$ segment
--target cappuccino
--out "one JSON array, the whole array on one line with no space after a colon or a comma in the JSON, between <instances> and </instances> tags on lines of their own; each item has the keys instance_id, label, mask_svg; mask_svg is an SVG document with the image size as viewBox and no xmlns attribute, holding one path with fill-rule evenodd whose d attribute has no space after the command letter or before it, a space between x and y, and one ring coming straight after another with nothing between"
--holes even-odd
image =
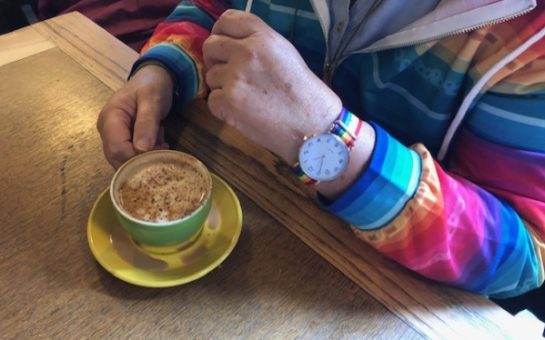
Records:
<instances>
[{"instance_id":1,"label":"cappuccino","mask_svg":"<svg viewBox=\"0 0 545 340\"><path fill-rule=\"evenodd\" d=\"M156 223L163 223L181 219L191 214L203 205L209 193L210 187L209 177L195 164L189 159L181 159L175 160L169 159L148 164L131 174L119 188L119 205L131 216L139 220Z\"/></svg>"}]
</instances>

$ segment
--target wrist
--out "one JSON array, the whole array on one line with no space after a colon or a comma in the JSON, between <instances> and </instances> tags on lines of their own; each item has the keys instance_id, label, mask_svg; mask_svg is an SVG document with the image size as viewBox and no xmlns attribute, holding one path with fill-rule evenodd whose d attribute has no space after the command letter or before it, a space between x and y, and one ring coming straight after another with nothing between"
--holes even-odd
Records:
<instances>
[{"instance_id":1,"label":"wrist","mask_svg":"<svg viewBox=\"0 0 545 340\"><path fill-rule=\"evenodd\" d=\"M133 78L138 75L143 74L152 74L156 77L160 78L164 82L168 82L174 88L175 81L174 77L168 69L163 65L159 62L152 61L148 61L139 65L130 76L129 79Z\"/></svg>"},{"instance_id":2,"label":"wrist","mask_svg":"<svg viewBox=\"0 0 545 340\"><path fill-rule=\"evenodd\" d=\"M169 89L167 90L172 93L172 104L176 103L179 97L178 88L177 82L174 75L165 65L158 61L153 60L149 60L141 63L132 71L129 77L129 80L137 77L141 77L152 80L155 84L160 84L159 88Z\"/></svg>"},{"instance_id":3,"label":"wrist","mask_svg":"<svg viewBox=\"0 0 545 340\"><path fill-rule=\"evenodd\" d=\"M316 189L326 198L330 200L334 200L337 198L351 186L362 174L367 168L372 155L375 143L375 131L371 125L363 121L362 129L358 138L354 146L350 152L350 160L346 169L342 175L334 180L325 182L321 182L316 185Z\"/></svg>"},{"instance_id":4,"label":"wrist","mask_svg":"<svg viewBox=\"0 0 545 340\"><path fill-rule=\"evenodd\" d=\"M304 110L306 114L299 118L298 124L292 124L292 128L288 130L288 134L284 143L283 148L279 154L288 164L293 165L298 161L298 153L304 141L305 137L320 133L327 132L336 119L343 107L340 99L335 95L331 100L326 103L321 102L313 107L309 107Z\"/></svg>"},{"instance_id":5,"label":"wrist","mask_svg":"<svg viewBox=\"0 0 545 340\"><path fill-rule=\"evenodd\" d=\"M340 113L336 114L335 118L326 120L327 127L305 134L308 138L300 138L292 149L296 152L292 159L286 159L292 166L299 179L309 185L316 185L316 189L326 198L333 200L339 196L353 183L358 179L367 167L372 154L375 143L375 132L373 127L360 119L354 114L343 108Z\"/></svg>"}]
</instances>

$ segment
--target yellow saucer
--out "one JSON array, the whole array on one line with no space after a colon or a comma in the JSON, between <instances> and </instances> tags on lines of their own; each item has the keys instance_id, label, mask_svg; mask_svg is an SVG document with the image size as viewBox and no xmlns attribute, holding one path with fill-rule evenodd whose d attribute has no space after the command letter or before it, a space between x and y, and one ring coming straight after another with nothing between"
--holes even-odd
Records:
<instances>
[{"instance_id":1,"label":"yellow saucer","mask_svg":"<svg viewBox=\"0 0 545 340\"><path fill-rule=\"evenodd\" d=\"M147 287L169 287L187 283L202 277L215 268L224 261L234 248L239 238L242 227L242 212L238 198L229 185L212 173L213 184L212 205L208 218L200 235L192 244L181 249L174 249L166 254L146 249L134 242L118 222L109 196L108 189L101 194L95 203L89 217L87 229L88 242L95 259L109 272L116 277L131 284Z\"/></svg>"}]
</instances>

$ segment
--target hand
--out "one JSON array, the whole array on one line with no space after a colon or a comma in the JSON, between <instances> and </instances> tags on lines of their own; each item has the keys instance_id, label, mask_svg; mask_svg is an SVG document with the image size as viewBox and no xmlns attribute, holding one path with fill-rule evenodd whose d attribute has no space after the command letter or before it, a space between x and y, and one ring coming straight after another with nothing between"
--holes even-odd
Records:
<instances>
[{"instance_id":1,"label":"hand","mask_svg":"<svg viewBox=\"0 0 545 340\"><path fill-rule=\"evenodd\" d=\"M124 86L112 95L100 114L97 123L97 127L103 142L103 150L106 158L113 167L117 168L128 159L139 153L155 149L169 148L164 139L164 130L161 126L161 122L167 115L172 103L172 97L173 87L172 80L168 72L159 66L153 65L147 65L138 70Z\"/></svg>"},{"instance_id":2,"label":"hand","mask_svg":"<svg viewBox=\"0 0 545 340\"><path fill-rule=\"evenodd\" d=\"M291 164L297 160L297 153L305 135L326 131L341 111L342 105L338 96L313 74L297 51L289 42L254 15L240 11L228 10L218 19L203 47L204 62L207 70L206 81L211 90L208 101L209 108L214 115L235 127L252 140L274 152Z\"/></svg>"},{"instance_id":3,"label":"hand","mask_svg":"<svg viewBox=\"0 0 545 340\"><path fill-rule=\"evenodd\" d=\"M212 30L212 34L203 44L203 53L206 70L206 81L211 91L208 101L209 108L214 115L235 127L249 138L279 155L289 164L295 164L304 136L327 131L342 109L342 103L336 94L330 89L309 69L300 55L289 42L254 15L240 11L228 10L218 20ZM349 166L341 177L333 181L320 183L316 188L327 198L334 199L344 192L366 167L374 146L375 136L373 128L365 122L359 139L352 151Z\"/></svg>"}]
</instances>

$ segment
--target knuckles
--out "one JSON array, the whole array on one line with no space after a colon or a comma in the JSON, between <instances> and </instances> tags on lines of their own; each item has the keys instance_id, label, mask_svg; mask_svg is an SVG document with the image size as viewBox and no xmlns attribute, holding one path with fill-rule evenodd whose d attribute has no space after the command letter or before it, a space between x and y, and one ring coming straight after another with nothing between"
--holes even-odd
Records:
<instances>
[{"instance_id":1,"label":"knuckles","mask_svg":"<svg viewBox=\"0 0 545 340\"><path fill-rule=\"evenodd\" d=\"M244 70L243 70L239 68L232 68L228 73L226 78L227 86L225 87L229 88L227 89L239 86L239 84L245 82L247 78L244 73Z\"/></svg>"},{"instance_id":2,"label":"knuckles","mask_svg":"<svg viewBox=\"0 0 545 340\"><path fill-rule=\"evenodd\" d=\"M241 61L246 63L255 61L260 60L261 56L259 52L258 47L255 43L249 42L240 45L240 47L238 50L238 54L240 55Z\"/></svg>"},{"instance_id":3,"label":"knuckles","mask_svg":"<svg viewBox=\"0 0 545 340\"><path fill-rule=\"evenodd\" d=\"M208 106L212 114L219 119L227 122L231 125L234 125L234 119L235 121L234 113L237 112L243 111L244 95L241 91L241 86L237 84L231 84L221 90L216 90L211 92L208 99Z\"/></svg>"},{"instance_id":4,"label":"knuckles","mask_svg":"<svg viewBox=\"0 0 545 340\"><path fill-rule=\"evenodd\" d=\"M241 11L233 9L228 9L219 17L218 21L222 21L233 20L241 16L242 13L246 13Z\"/></svg>"},{"instance_id":5,"label":"knuckles","mask_svg":"<svg viewBox=\"0 0 545 340\"><path fill-rule=\"evenodd\" d=\"M115 160L124 160L125 156L125 154L122 149L119 145L110 143L111 144L105 145L104 146L104 152L108 159Z\"/></svg>"},{"instance_id":6,"label":"knuckles","mask_svg":"<svg viewBox=\"0 0 545 340\"><path fill-rule=\"evenodd\" d=\"M213 47L214 49L215 44L217 44L218 36L214 34L212 34L204 41L203 46L203 54L205 54L206 55Z\"/></svg>"},{"instance_id":7,"label":"knuckles","mask_svg":"<svg viewBox=\"0 0 545 340\"><path fill-rule=\"evenodd\" d=\"M257 18L256 16L250 13L243 11L232 9L228 9L218 18L217 23L224 24L239 24L241 20L247 23L255 23Z\"/></svg>"},{"instance_id":8,"label":"knuckles","mask_svg":"<svg viewBox=\"0 0 545 340\"><path fill-rule=\"evenodd\" d=\"M220 119L223 119L222 108L225 106L222 104L222 100L218 92L219 91L212 91L209 96L208 101L208 106L212 114L216 117Z\"/></svg>"},{"instance_id":9,"label":"knuckles","mask_svg":"<svg viewBox=\"0 0 545 340\"><path fill-rule=\"evenodd\" d=\"M205 81L208 86L215 80L215 76L213 72L214 72L212 68L211 70L207 70L205 74Z\"/></svg>"}]
</instances>

